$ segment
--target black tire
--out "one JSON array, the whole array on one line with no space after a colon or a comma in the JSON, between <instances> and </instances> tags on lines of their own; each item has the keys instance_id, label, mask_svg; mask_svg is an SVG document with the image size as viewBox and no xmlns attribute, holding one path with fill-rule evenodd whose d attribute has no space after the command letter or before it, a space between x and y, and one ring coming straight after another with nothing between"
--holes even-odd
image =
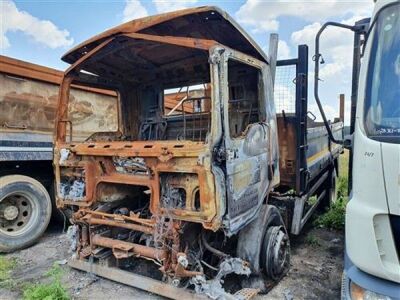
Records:
<instances>
[{"instance_id":1,"label":"black tire","mask_svg":"<svg viewBox=\"0 0 400 300\"><path fill-rule=\"evenodd\" d=\"M9 175L0 177L0 252L10 252L30 246L37 241L47 228L52 214L52 206L49 194L43 185L35 179L21 175Z\"/></svg>"},{"instance_id":2,"label":"black tire","mask_svg":"<svg viewBox=\"0 0 400 300\"><path fill-rule=\"evenodd\" d=\"M263 246L262 244L263 250L261 253L261 261L264 271L268 278L276 282L278 281L288 273L290 266L290 248L289 237L284 227L282 226L272 226L268 227L264 237Z\"/></svg>"}]
</instances>

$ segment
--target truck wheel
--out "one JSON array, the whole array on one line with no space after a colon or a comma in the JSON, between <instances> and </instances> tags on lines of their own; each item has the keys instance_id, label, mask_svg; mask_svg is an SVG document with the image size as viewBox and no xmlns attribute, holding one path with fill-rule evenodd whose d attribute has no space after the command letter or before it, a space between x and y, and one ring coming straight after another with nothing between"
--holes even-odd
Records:
<instances>
[{"instance_id":1,"label":"truck wheel","mask_svg":"<svg viewBox=\"0 0 400 300\"><path fill-rule=\"evenodd\" d=\"M237 256L250 263L253 274L248 277L242 279L242 288L257 288L261 294L267 293L277 281L286 275L290 267L290 244L289 237L280 213L278 209L272 205L263 205L258 217L243 229L239 233L237 252Z\"/></svg>"},{"instance_id":2,"label":"truck wheel","mask_svg":"<svg viewBox=\"0 0 400 300\"><path fill-rule=\"evenodd\" d=\"M26 176L18 175L8 175L0 178L0 252L9 252L32 245L43 233L46 229L50 220L52 209L51 199L47 191L41 183L34 179Z\"/></svg>"},{"instance_id":3,"label":"truck wheel","mask_svg":"<svg viewBox=\"0 0 400 300\"><path fill-rule=\"evenodd\" d=\"M265 234L263 243L262 247L261 258L261 264L268 278L272 279L273 281L277 281L287 274L290 266L290 249L289 238L287 233L283 226L270 226L267 230Z\"/></svg>"}]
</instances>

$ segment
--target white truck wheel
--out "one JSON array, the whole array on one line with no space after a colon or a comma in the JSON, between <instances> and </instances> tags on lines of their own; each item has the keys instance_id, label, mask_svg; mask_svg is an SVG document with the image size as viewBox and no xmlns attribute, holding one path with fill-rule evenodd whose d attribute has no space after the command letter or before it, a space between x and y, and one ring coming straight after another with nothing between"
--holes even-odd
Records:
<instances>
[{"instance_id":1,"label":"white truck wheel","mask_svg":"<svg viewBox=\"0 0 400 300\"><path fill-rule=\"evenodd\" d=\"M41 183L34 179L23 175L9 175L0 177L0 252L9 252L26 247L31 245L43 234L47 227L50 220L52 209L51 199L47 191Z\"/></svg>"}]
</instances>

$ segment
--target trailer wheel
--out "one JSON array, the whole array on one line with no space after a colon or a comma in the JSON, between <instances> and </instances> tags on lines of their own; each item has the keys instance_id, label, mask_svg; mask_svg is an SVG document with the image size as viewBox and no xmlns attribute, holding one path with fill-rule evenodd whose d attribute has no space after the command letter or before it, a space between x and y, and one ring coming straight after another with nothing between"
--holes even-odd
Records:
<instances>
[{"instance_id":1,"label":"trailer wheel","mask_svg":"<svg viewBox=\"0 0 400 300\"><path fill-rule=\"evenodd\" d=\"M51 199L47 191L41 183L34 179L23 175L8 175L0 178L0 252L9 252L32 245L43 233L46 229L50 220L52 209Z\"/></svg>"}]
</instances>

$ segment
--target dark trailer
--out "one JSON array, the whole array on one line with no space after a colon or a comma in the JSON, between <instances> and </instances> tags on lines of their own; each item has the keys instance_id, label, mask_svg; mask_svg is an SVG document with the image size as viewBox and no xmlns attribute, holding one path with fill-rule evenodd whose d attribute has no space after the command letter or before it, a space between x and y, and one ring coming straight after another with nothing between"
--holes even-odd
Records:
<instances>
[{"instance_id":1,"label":"dark trailer","mask_svg":"<svg viewBox=\"0 0 400 300\"><path fill-rule=\"evenodd\" d=\"M304 225L318 205L329 206L335 199L336 178L338 174L338 159L343 150L343 146L331 142L323 122L315 122L316 117L308 109L309 100L308 95L308 45L299 45L297 58L277 61L277 67L275 76L274 97L277 116L280 156L279 160L280 166L281 184L272 195L271 202L280 207L286 219L286 223L292 234L299 234ZM330 124L331 130L336 138L343 138L343 120L336 118ZM313 196L317 196L316 201L309 199Z\"/></svg>"}]
</instances>

